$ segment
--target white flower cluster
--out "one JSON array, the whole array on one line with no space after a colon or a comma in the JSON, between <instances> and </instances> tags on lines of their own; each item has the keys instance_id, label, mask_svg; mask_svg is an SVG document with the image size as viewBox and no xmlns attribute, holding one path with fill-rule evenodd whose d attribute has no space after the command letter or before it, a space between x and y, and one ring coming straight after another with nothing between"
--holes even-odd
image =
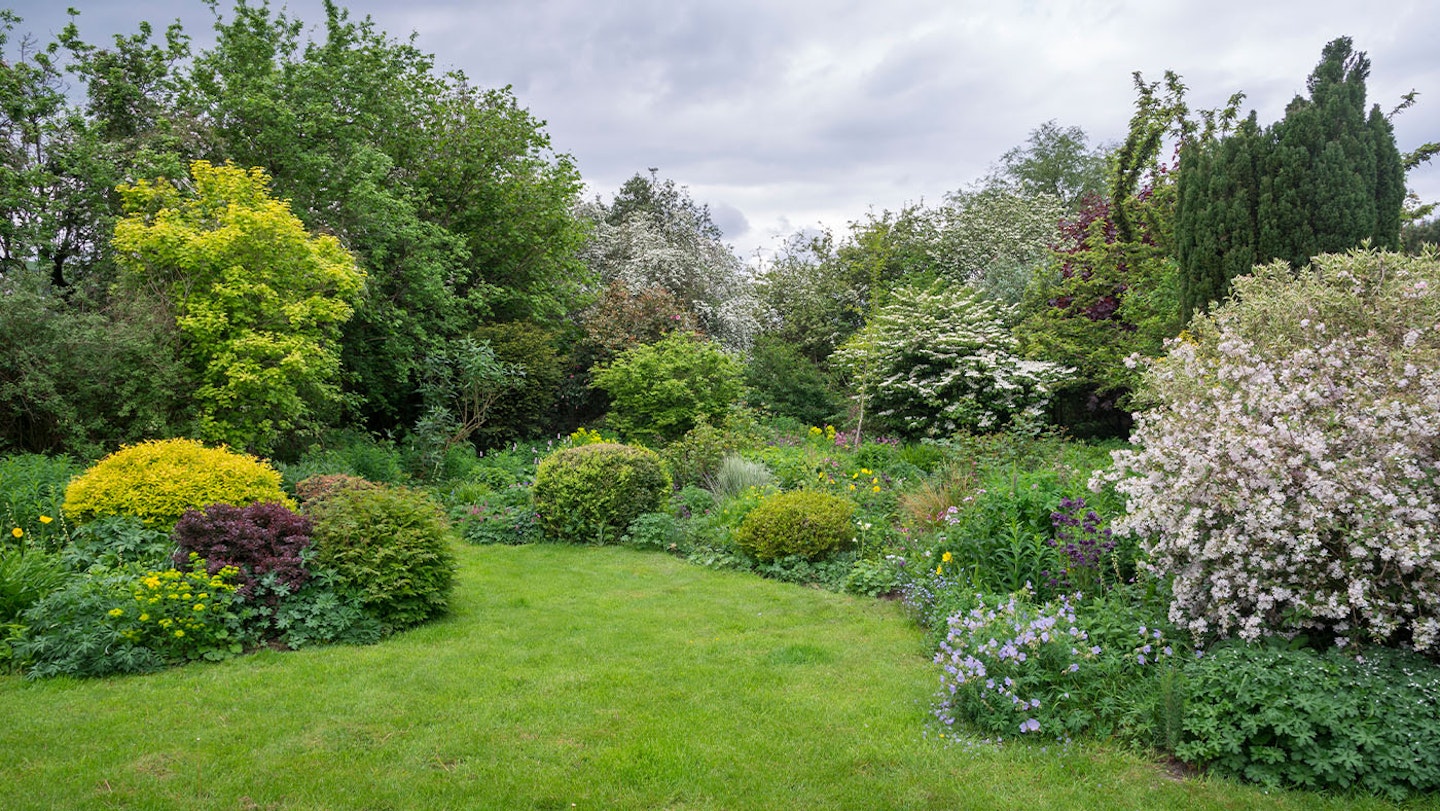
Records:
<instances>
[{"instance_id":1,"label":"white flower cluster","mask_svg":"<svg viewBox=\"0 0 1440 811\"><path fill-rule=\"evenodd\" d=\"M1041 420L1053 389L1071 376L1071 370L1053 363L1026 360L1015 354L1016 340L1004 324L1012 308L987 299L968 287L941 285L931 289L912 286L898 287L868 325L835 353L832 360L856 376L869 373L876 414L898 429L913 435L948 436L962 430L993 431L1018 416L1036 423Z\"/></svg>"},{"instance_id":2,"label":"white flower cluster","mask_svg":"<svg viewBox=\"0 0 1440 811\"><path fill-rule=\"evenodd\" d=\"M1267 266L1235 282L1235 298L1208 317L1199 318L1146 373L1152 407L1138 416L1132 438L1138 449L1115 453L1116 465L1091 484L1110 479L1127 499L1127 514L1113 528L1141 536L1154 572L1173 577L1172 620L1201 635L1256 637L1314 630L1334 635L1339 646L1358 638L1440 652L1440 328L1440 261L1358 251L1320 258L1298 276L1282 266Z\"/></svg>"}]
</instances>

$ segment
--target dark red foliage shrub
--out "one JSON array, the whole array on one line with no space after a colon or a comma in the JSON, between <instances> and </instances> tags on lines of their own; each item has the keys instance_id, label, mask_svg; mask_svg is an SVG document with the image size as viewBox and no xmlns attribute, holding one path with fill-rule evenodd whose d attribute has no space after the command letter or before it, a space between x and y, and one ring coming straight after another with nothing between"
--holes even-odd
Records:
<instances>
[{"instance_id":1,"label":"dark red foliage shrub","mask_svg":"<svg viewBox=\"0 0 1440 811\"><path fill-rule=\"evenodd\" d=\"M346 474L327 474L312 476L300 481L295 486L296 494L303 507L308 507L340 491L350 489L375 489L378 485L363 478Z\"/></svg>"},{"instance_id":2,"label":"dark red foliage shrub","mask_svg":"<svg viewBox=\"0 0 1440 811\"><path fill-rule=\"evenodd\" d=\"M258 503L242 507L220 504L186 512L176 524L172 537L178 547L175 557L178 566L185 566L190 553L194 552L206 561L208 570L212 575L225 566L236 566L240 571L237 581L240 595L247 598L254 596L256 585L265 574L273 573L274 585L287 587L291 594L311 576L302 558L302 551L311 545L312 526L310 520L277 503Z\"/></svg>"}]
</instances>

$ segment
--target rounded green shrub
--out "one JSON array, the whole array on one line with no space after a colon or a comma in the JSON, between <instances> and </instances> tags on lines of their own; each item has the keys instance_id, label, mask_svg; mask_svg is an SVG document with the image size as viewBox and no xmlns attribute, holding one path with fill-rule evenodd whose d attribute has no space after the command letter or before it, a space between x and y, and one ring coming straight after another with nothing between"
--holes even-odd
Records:
<instances>
[{"instance_id":1,"label":"rounded green shrub","mask_svg":"<svg viewBox=\"0 0 1440 811\"><path fill-rule=\"evenodd\" d=\"M583 540L611 538L617 540L634 519L645 513L661 511L671 489L671 479L658 455L647 449L615 443L601 443L562 449L543 460L537 470L533 490L535 506L545 533L554 539Z\"/></svg>"},{"instance_id":2,"label":"rounded green shrub","mask_svg":"<svg viewBox=\"0 0 1440 811\"><path fill-rule=\"evenodd\" d=\"M456 566L451 548L452 531L441 505L425 493L400 486L382 486L368 489L342 488L312 504L314 567L332 571L336 587L359 595L362 608L389 633L415 625L446 611Z\"/></svg>"},{"instance_id":3,"label":"rounded green shrub","mask_svg":"<svg viewBox=\"0 0 1440 811\"><path fill-rule=\"evenodd\" d=\"M745 552L762 561L771 561L781 557L792 556L814 559L836 550L853 537L855 529L853 523L854 503L839 496L810 491L794 491L769 496L748 513L734 534L737 545Z\"/></svg>"},{"instance_id":4,"label":"rounded green shrub","mask_svg":"<svg viewBox=\"0 0 1440 811\"><path fill-rule=\"evenodd\" d=\"M149 441L125 447L101 460L70 483L65 492L64 515L78 524L113 516L134 516L150 526L169 531L186 511L219 503L240 506L261 502L276 502L293 509L295 505L282 489L280 473L260 459L222 447L209 447L188 438Z\"/></svg>"}]
</instances>

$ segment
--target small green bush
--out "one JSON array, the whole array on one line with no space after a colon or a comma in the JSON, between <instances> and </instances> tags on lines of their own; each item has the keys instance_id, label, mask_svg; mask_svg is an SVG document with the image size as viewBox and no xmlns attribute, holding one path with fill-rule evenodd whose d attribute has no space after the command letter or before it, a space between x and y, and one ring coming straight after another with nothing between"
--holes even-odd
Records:
<instances>
[{"instance_id":1,"label":"small green bush","mask_svg":"<svg viewBox=\"0 0 1440 811\"><path fill-rule=\"evenodd\" d=\"M387 633L413 626L446 611L456 565L449 546L453 534L442 507L425 493L404 487L390 486L369 489L342 489L312 506L314 566L333 570L336 588L356 592L366 613L378 620Z\"/></svg>"},{"instance_id":2,"label":"small green bush","mask_svg":"<svg viewBox=\"0 0 1440 811\"><path fill-rule=\"evenodd\" d=\"M701 415L718 422L739 398L743 389L740 365L713 342L698 339L688 334L675 332L653 344L636 346L620 354L610 365L592 370L594 386L603 390L612 398L610 422L623 436L643 441L674 441L692 428Z\"/></svg>"},{"instance_id":3,"label":"small green bush","mask_svg":"<svg viewBox=\"0 0 1440 811\"><path fill-rule=\"evenodd\" d=\"M109 516L132 515L150 526L169 531L186 511L220 503L242 506L259 502L278 502L291 508L295 506L280 487L280 473L259 459L221 447L211 449L192 439L154 440L127 447L104 458L71 482L65 493L64 514L78 524Z\"/></svg>"},{"instance_id":4,"label":"small green bush","mask_svg":"<svg viewBox=\"0 0 1440 811\"><path fill-rule=\"evenodd\" d=\"M839 496L809 491L796 491L769 496L748 513L735 532L735 543L745 552L762 561L773 561L786 555L814 559L838 549L854 536L855 528L852 521L855 508L853 503Z\"/></svg>"},{"instance_id":5,"label":"small green bush","mask_svg":"<svg viewBox=\"0 0 1440 811\"><path fill-rule=\"evenodd\" d=\"M1412 652L1370 647L1358 655L1333 648L1321 654L1311 650L1235 643L1221 645L1186 667L1187 687L1184 726L1187 739L1175 751L1186 762L1209 764L1222 772L1271 786L1296 786L1309 789L1358 788L1395 799L1440 789L1440 667Z\"/></svg>"},{"instance_id":6,"label":"small green bush","mask_svg":"<svg viewBox=\"0 0 1440 811\"><path fill-rule=\"evenodd\" d=\"M535 507L545 533L556 540L617 539L640 514L661 511L671 489L671 480L658 455L646 449L622 444L602 443L561 449L542 461L537 470L533 492Z\"/></svg>"}]
</instances>

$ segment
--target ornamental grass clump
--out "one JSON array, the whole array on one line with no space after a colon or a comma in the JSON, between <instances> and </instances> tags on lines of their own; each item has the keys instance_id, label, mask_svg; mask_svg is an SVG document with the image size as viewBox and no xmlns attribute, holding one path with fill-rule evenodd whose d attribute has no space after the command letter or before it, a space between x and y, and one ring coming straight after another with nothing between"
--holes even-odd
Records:
<instances>
[{"instance_id":1,"label":"ornamental grass clump","mask_svg":"<svg viewBox=\"0 0 1440 811\"><path fill-rule=\"evenodd\" d=\"M1367 251L1318 257L1298 274L1282 263L1256 268L1253 275L1235 279L1232 301L1196 321L1146 372L1143 395L1149 406L1137 416L1133 451L1115 452L1115 467L1091 484L1111 480L1129 504L1129 514L1114 522L1115 531L1143 538L1152 570L1173 580L1172 619L1199 635L1257 637L1302 634L1341 645L1364 640L1440 653L1440 445L1434 438L1440 415L1440 259Z\"/></svg>"},{"instance_id":2,"label":"ornamental grass clump","mask_svg":"<svg viewBox=\"0 0 1440 811\"><path fill-rule=\"evenodd\" d=\"M168 532L186 511L220 503L241 506L259 502L275 502L291 507L295 506L281 488L281 474L260 459L221 447L209 447L188 438L144 442L125 447L101 460L70 483L65 492L64 513L70 520L81 524L111 516L134 516L148 525Z\"/></svg>"}]
</instances>

